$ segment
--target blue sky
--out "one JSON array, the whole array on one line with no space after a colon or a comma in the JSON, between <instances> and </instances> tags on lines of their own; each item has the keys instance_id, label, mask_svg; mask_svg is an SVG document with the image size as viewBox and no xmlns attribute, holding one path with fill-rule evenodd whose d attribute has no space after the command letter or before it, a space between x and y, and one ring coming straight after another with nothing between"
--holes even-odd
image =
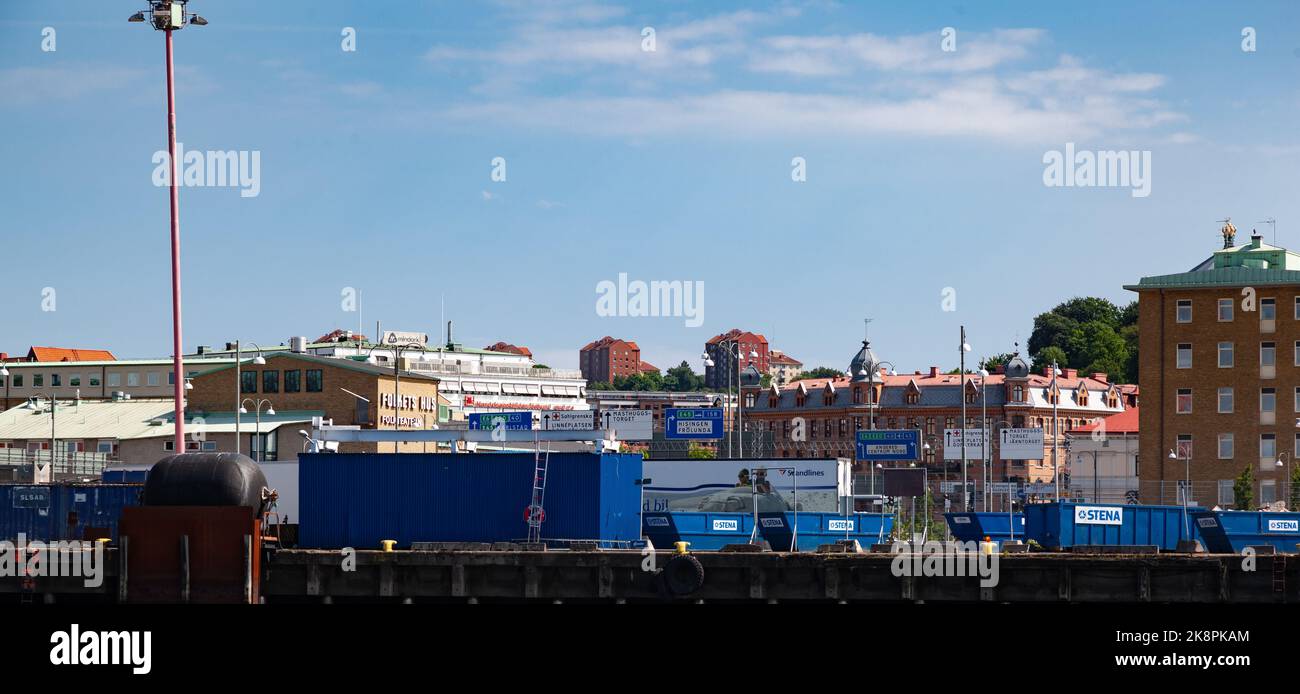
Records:
<instances>
[{"instance_id":1,"label":"blue sky","mask_svg":"<svg viewBox=\"0 0 1300 694\"><path fill-rule=\"evenodd\" d=\"M1276 217L1278 243L1300 248L1300 5L1292 2L882 3L286 2L194 0L190 6L211 22L176 35L178 138L187 149L260 152L260 193L248 198L229 186L181 189L185 345L218 344L237 338L271 344L340 327L439 331L442 298L459 340L476 347L503 340L526 345L552 366L576 367L578 347L606 333L638 341L646 359L663 368L688 358L696 369L704 340L733 326L754 330L807 365L847 366L870 316L874 347L902 371L955 365L958 325L966 324L974 356L1000 352L1029 337L1033 315L1077 294L1132 300L1122 286L1144 275L1186 271L1219 245L1217 220L1230 215L1245 237L1260 219ZM16 0L0 4L0 121L4 134L0 351L21 352L32 344L110 348L124 358L171 353L167 188L152 185L153 153L166 148L163 35L125 20L142 2ZM1151 151L1151 195L1135 198L1127 188L1045 187L1043 155L1070 142L1080 149ZM704 282L704 325L688 328L683 317L603 317L596 314L596 285L624 271L632 279ZM361 315L340 308L347 286L361 290ZM1242 28L1255 28L1256 51L1242 51ZM806 181L791 180L793 157L806 161ZM506 160L506 181L491 180L494 157ZM342 50L344 26L356 30L356 51ZM943 28L956 29L955 51L942 51ZM56 51L42 51L43 28L55 29ZM655 51L642 50L644 26L655 29ZM56 289L55 311L41 310L46 287ZM955 289L956 311L942 310L945 288Z\"/></svg>"}]
</instances>

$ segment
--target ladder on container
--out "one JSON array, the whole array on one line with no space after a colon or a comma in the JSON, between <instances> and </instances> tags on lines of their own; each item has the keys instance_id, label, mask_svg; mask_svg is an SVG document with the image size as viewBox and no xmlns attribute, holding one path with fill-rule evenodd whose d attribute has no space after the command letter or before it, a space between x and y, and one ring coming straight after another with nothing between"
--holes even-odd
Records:
<instances>
[{"instance_id":1,"label":"ladder on container","mask_svg":"<svg viewBox=\"0 0 1300 694\"><path fill-rule=\"evenodd\" d=\"M526 515L528 527L528 542L540 542L541 532L541 524L545 520L544 501L545 488L549 462L550 445L548 441L544 455L535 437L535 466L531 500Z\"/></svg>"},{"instance_id":2,"label":"ladder on container","mask_svg":"<svg viewBox=\"0 0 1300 694\"><path fill-rule=\"evenodd\" d=\"M1272 557L1272 583L1274 592L1281 593L1285 593L1286 556L1277 554Z\"/></svg>"}]
</instances>

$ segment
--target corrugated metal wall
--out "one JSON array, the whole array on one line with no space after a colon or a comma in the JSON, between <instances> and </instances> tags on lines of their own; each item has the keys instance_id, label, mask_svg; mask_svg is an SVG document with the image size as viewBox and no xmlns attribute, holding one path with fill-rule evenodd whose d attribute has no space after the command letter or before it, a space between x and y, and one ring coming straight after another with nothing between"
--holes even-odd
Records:
<instances>
[{"instance_id":1,"label":"corrugated metal wall","mask_svg":"<svg viewBox=\"0 0 1300 694\"><path fill-rule=\"evenodd\" d=\"M20 532L28 541L81 540L89 528L107 529L111 537L116 541L119 518L124 507L138 505L142 485L0 485L0 539L15 540Z\"/></svg>"},{"instance_id":2,"label":"corrugated metal wall","mask_svg":"<svg viewBox=\"0 0 1300 694\"><path fill-rule=\"evenodd\" d=\"M381 540L394 539L402 549L414 542L456 541L473 542L514 541L526 538L525 510L531 499L534 459L532 453L483 455L465 454L301 454L299 460L300 545L304 547L337 548L346 547L377 548ZM639 537L639 489L635 483L641 475L641 456L634 454L606 454L554 453L550 455L542 539L632 540Z\"/></svg>"}]
</instances>

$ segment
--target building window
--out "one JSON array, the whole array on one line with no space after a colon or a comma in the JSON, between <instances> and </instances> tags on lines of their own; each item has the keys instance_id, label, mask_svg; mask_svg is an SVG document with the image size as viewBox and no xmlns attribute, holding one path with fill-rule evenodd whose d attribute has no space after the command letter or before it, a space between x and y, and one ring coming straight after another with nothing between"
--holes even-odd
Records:
<instances>
[{"instance_id":1,"label":"building window","mask_svg":"<svg viewBox=\"0 0 1300 694\"><path fill-rule=\"evenodd\" d=\"M1260 303L1260 308L1261 320L1270 321L1275 320L1276 316L1276 310L1275 299L1271 298L1263 298Z\"/></svg>"},{"instance_id":2,"label":"building window","mask_svg":"<svg viewBox=\"0 0 1300 694\"><path fill-rule=\"evenodd\" d=\"M1275 480L1262 480L1260 483L1260 505L1266 505L1271 504L1277 501L1276 488Z\"/></svg>"},{"instance_id":3,"label":"building window","mask_svg":"<svg viewBox=\"0 0 1300 694\"><path fill-rule=\"evenodd\" d=\"M1300 321L1300 295L1297 295L1294 300L1294 318Z\"/></svg>"},{"instance_id":4,"label":"building window","mask_svg":"<svg viewBox=\"0 0 1300 694\"><path fill-rule=\"evenodd\" d=\"M1218 345L1218 364L1219 368L1230 368L1234 366L1234 348L1232 342L1220 342Z\"/></svg>"},{"instance_id":5,"label":"building window","mask_svg":"<svg viewBox=\"0 0 1300 694\"><path fill-rule=\"evenodd\" d=\"M1300 386L1296 386L1294 393L1294 412L1300 413Z\"/></svg>"},{"instance_id":6,"label":"building window","mask_svg":"<svg viewBox=\"0 0 1300 694\"><path fill-rule=\"evenodd\" d=\"M1223 387L1218 389L1218 413L1232 413L1234 410L1234 391L1232 387Z\"/></svg>"},{"instance_id":7,"label":"building window","mask_svg":"<svg viewBox=\"0 0 1300 694\"><path fill-rule=\"evenodd\" d=\"M254 371L242 371L240 374L240 385L241 393L256 393L257 381L257 373Z\"/></svg>"},{"instance_id":8,"label":"building window","mask_svg":"<svg viewBox=\"0 0 1300 694\"><path fill-rule=\"evenodd\" d=\"M1275 366L1275 343L1271 342L1262 342L1260 350L1260 366L1267 367Z\"/></svg>"},{"instance_id":9,"label":"building window","mask_svg":"<svg viewBox=\"0 0 1300 694\"><path fill-rule=\"evenodd\" d=\"M138 387L140 383L139 374L136 372L128 372L127 377L127 387Z\"/></svg>"},{"instance_id":10,"label":"building window","mask_svg":"<svg viewBox=\"0 0 1300 694\"><path fill-rule=\"evenodd\" d=\"M88 376L88 380L89 386L93 387L97 387L101 385L101 380L99 376L93 374Z\"/></svg>"},{"instance_id":11,"label":"building window","mask_svg":"<svg viewBox=\"0 0 1300 694\"><path fill-rule=\"evenodd\" d=\"M121 384L121 373L110 373L107 375L108 381L107 385L110 387L119 387Z\"/></svg>"},{"instance_id":12,"label":"building window","mask_svg":"<svg viewBox=\"0 0 1300 694\"><path fill-rule=\"evenodd\" d=\"M1233 320L1234 308L1234 299L1218 299L1218 320L1221 322L1230 322Z\"/></svg>"},{"instance_id":13,"label":"building window","mask_svg":"<svg viewBox=\"0 0 1300 694\"><path fill-rule=\"evenodd\" d=\"M33 387L44 387L44 374L33 374Z\"/></svg>"},{"instance_id":14,"label":"building window","mask_svg":"<svg viewBox=\"0 0 1300 694\"><path fill-rule=\"evenodd\" d=\"M1276 411L1276 400L1275 389L1271 388L1261 388L1260 405L1260 411L1263 413L1271 413Z\"/></svg>"},{"instance_id":15,"label":"building window","mask_svg":"<svg viewBox=\"0 0 1300 694\"><path fill-rule=\"evenodd\" d=\"M1232 505L1235 499L1234 490L1234 480L1218 480L1218 506L1225 507Z\"/></svg>"},{"instance_id":16,"label":"building window","mask_svg":"<svg viewBox=\"0 0 1300 694\"><path fill-rule=\"evenodd\" d=\"M1222 433L1218 435L1218 459L1232 459L1234 456L1234 434L1230 433Z\"/></svg>"},{"instance_id":17,"label":"building window","mask_svg":"<svg viewBox=\"0 0 1300 694\"><path fill-rule=\"evenodd\" d=\"M77 387L81 386L81 378L79 374L71 374L69 377L69 387Z\"/></svg>"},{"instance_id":18,"label":"building window","mask_svg":"<svg viewBox=\"0 0 1300 694\"><path fill-rule=\"evenodd\" d=\"M160 383L159 374L156 372L147 372L147 385L151 387L157 387Z\"/></svg>"},{"instance_id":19,"label":"building window","mask_svg":"<svg viewBox=\"0 0 1300 694\"><path fill-rule=\"evenodd\" d=\"M1260 458L1275 459L1277 456L1275 434L1270 433L1260 434Z\"/></svg>"},{"instance_id":20,"label":"building window","mask_svg":"<svg viewBox=\"0 0 1300 694\"><path fill-rule=\"evenodd\" d=\"M57 373L51 373L51 387L62 387L62 379L61 374Z\"/></svg>"},{"instance_id":21,"label":"building window","mask_svg":"<svg viewBox=\"0 0 1300 694\"><path fill-rule=\"evenodd\" d=\"M279 393L279 371L275 370L266 370L262 372L262 393Z\"/></svg>"},{"instance_id":22,"label":"building window","mask_svg":"<svg viewBox=\"0 0 1300 694\"><path fill-rule=\"evenodd\" d=\"M284 370L284 393L296 393L301 391L301 370Z\"/></svg>"},{"instance_id":23,"label":"building window","mask_svg":"<svg viewBox=\"0 0 1300 694\"><path fill-rule=\"evenodd\" d=\"M306 392L323 392L323 373L321 369L306 370Z\"/></svg>"},{"instance_id":24,"label":"building window","mask_svg":"<svg viewBox=\"0 0 1300 694\"><path fill-rule=\"evenodd\" d=\"M1018 402L1023 402L1024 394L1024 389L1022 385L1017 385L1013 387L1013 401Z\"/></svg>"},{"instance_id":25,"label":"building window","mask_svg":"<svg viewBox=\"0 0 1300 694\"><path fill-rule=\"evenodd\" d=\"M1176 363L1176 367L1180 369L1188 369L1192 368L1192 345L1189 343L1179 343L1177 346Z\"/></svg>"},{"instance_id":26,"label":"building window","mask_svg":"<svg viewBox=\"0 0 1300 694\"><path fill-rule=\"evenodd\" d=\"M1176 413L1181 414L1188 414L1192 412L1192 390L1189 388L1177 389L1176 400Z\"/></svg>"},{"instance_id":27,"label":"building window","mask_svg":"<svg viewBox=\"0 0 1300 694\"><path fill-rule=\"evenodd\" d=\"M1176 321L1179 323L1190 323L1192 320L1192 304L1191 300L1178 300L1176 310Z\"/></svg>"},{"instance_id":28,"label":"building window","mask_svg":"<svg viewBox=\"0 0 1300 694\"><path fill-rule=\"evenodd\" d=\"M1176 457L1180 459L1187 459L1191 458L1193 451L1193 434L1178 434L1177 437L1175 451Z\"/></svg>"},{"instance_id":29,"label":"building window","mask_svg":"<svg viewBox=\"0 0 1300 694\"><path fill-rule=\"evenodd\" d=\"M23 388L24 375L20 374L16 374L12 376L12 388Z\"/></svg>"}]
</instances>

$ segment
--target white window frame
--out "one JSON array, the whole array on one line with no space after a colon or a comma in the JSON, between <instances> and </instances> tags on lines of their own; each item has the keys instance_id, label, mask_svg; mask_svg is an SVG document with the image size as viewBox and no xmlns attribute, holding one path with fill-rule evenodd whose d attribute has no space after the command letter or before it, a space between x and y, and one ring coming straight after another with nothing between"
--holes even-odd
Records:
<instances>
[{"instance_id":1,"label":"white window frame","mask_svg":"<svg viewBox=\"0 0 1300 694\"><path fill-rule=\"evenodd\" d=\"M1193 368L1193 351L1191 343L1176 343L1176 357L1175 361L1177 369L1189 369ZM1186 349L1187 361L1185 366L1181 362L1181 358L1184 352L1183 345L1186 345Z\"/></svg>"},{"instance_id":2,"label":"white window frame","mask_svg":"<svg viewBox=\"0 0 1300 694\"><path fill-rule=\"evenodd\" d=\"M1225 414L1233 414L1235 407L1235 393L1233 387L1220 387L1217 392L1216 409L1218 413ZM1225 394L1228 400L1228 408L1224 410L1223 405Z\"/></svg>"},{"instance_id":3,"label":"white window frame","mask_svg":"<svg viewBox=\"0 0 1300 694\"><path fill-rule=\"evenodd\" d=\"M1175 403L1176 401L1176 414L1191 414L1193 411L1193 392L1191 388L1178 388L1176 391ZM1184 396L1186 396L1187 407L1183 410L1182 406Z\"/></svg>"},{"instance_id":4,"label":"white window frame","mask_svg":"<svg viewBox=\"0 0 1300 694\"><path fill-rule=\"evenodd\" d=\"M1193 318L1192 302L1190 299L1176 300L1176 322L1182 324L1192 323ZM1184 308L1186 311L1186 318L1184 319L1183 314Z\"/></svg>"},{"instance_id":5,"label":"white window frame","mask_svg":"<svg viewBox=\"0 0 1300 694\"><path fill-rule=\"evenodd\" d=\"M1217 458L1221 460L1229 460L1234 458L1235 450L1235 444L1234 433L1222 433L1218 434L1218 439ZM1225 442L1227 447L1227 454L1225 455L1224 450Z\"/></svg>"},{"instance_id":6,"label":"white window frame","mask_svg":"<svg viewBox=\"0 0 1300 694\"><path fill-rule=\"evenodd\" d=\"M1219 368L1233 368L1235 365L1235 344L1229 341L1227 342L1219 342L1217 349L1218 359L1217 363ZM1226 366L1224 363L1224 358L1225 352L1228 358Z\"/></svg>"},{"instance_id":7,"label":"white window frame","mask_svg":"<svg viewBox=\"0 0 1300 694\"><path fill-rule=\"evenodd\" d=\"M1219 322L1233 322L1234 318L1234 307L1235 303L1234 299L1218 299L1218 310L1217 314ZM1227 317L1224 317L1224 310L1226 307Z\"/></svg>"}]
</instances>

